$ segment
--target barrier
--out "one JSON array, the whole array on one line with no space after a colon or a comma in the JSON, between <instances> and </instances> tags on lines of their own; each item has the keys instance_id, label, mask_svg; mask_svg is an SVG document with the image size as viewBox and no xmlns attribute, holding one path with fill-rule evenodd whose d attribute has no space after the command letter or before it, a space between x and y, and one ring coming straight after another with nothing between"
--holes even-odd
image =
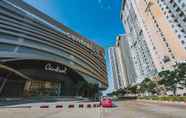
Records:
<instances>
[{"instance_id":1,"label":"barrier","mask_svg":"<svg viewBox=\"0 0 186 118\"><path fill-rule=\"evenodd\" d=\"M63 105L56 105L56 108L63 108Z\"/></svg>"},{"instance_id":2,"label":"barrier","mask_svg":"<svg viewBox=\"0 0 186 118\"><path fill-rule=\"evenodd\" d=\"M49 105L50 104L43 105L36 107L38 106L21 106L7 107L10 108L39 108L37 107L45 109L48 108L64 108L62 109L69 108L71 109L76 108L90 108L88 109L93 108L98 108L102 106L99 104L94 104L96 103L92 104L68 104L64 105L66 104L62 104L52 105L53 104Z\"/></svg>"},{"instance_id":3,"label":"barrier","mask_svg":"<svg viewBox=\"0 0 186 118\"><path fill-rule=\"evenodd\" d=\"M91 108L91 104L87 104L87 108Z\"/></svg>"},{"instance_id":4,"label":"barrier","mask_svg":"<svg viewBox=\"0 0 186 118\"><path fill-rule=\"evenodd\" d=\"M93 107L96 108L97 106L97 104L93 104Z\"/></svg>"},{"instance_id":5,"label":"barrier","mask_svg":"<svg viewBox=\"0 0 186 118\"><path fill-rule=\"evenodd\" d=\"M74 108L75 106L76 105L72 105L72 104L67 107L69 108Z\"/></svg>"},{"instance_id":6,"label":"barrier","mask_svg":"<svg viewBox=\"0 0 186 118\"><path fill-rule=\"evenodd\" d=\"M84 108L84 105L83 104L79 104L79 108Z\"/></svg>"},{"instance_id":7,"label":"barrier","mask_svg":"<svg viewBox=\"0 0 186 118\"><path fill-rule=\"evenodd\" d=\"M49 108L49 106L47 105L44 105L40 106L40 108Z\"/></svg>"}]
</instances>

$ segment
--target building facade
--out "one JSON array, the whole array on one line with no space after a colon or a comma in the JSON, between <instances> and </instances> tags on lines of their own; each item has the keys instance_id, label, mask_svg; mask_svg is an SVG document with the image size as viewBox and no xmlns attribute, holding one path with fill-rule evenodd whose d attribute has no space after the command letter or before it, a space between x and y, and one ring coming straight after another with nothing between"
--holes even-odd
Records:
<instances>
[{"instance_id":1,"label":"building facade","mask_svg":"<svg viewBox=\"0 0 186 118\"><path fill-rule=\"evenodd\" d=\"M90 88L97 88L102 91L108 87L106 67L104 56L104 49L98 45L88 40L84 37L46 15L21 0L1 0L0 3L0 97L7 97L30 96L44 95L73 96L81 96L90 97L92 94Z\"/></svg>"},{"instance_id":2,"label":"building facade","mask_svg":"<svg viewBox=\"0 0 186 118\"><path fill-rule=\"evenodd\" d=\"M123 35L125 36L118 36L117 40L117 44L116 44L119 48L121 55L121 61L122 59L121 63L124 75L125 75L124 80L126 84L125 85L126 87L134 85L136 82L137 74L136 76L136 71L134 67L134 64L132 60L131 52L130 52L131 50L128 43L128 39L127 35Z\"/></svg>"},{"instance_id":3,"label":"building facade","mask_svg":"<svg viewBox=\"0 0 186 118\"><path fill-rule=\"evenodd\" d=\"M156 69L153 62L148 46L148 45L145 39L145 35L141 27L139 14L134 3L133 4L133 0L123 0L122 4L121 17L123 24L125 28L128 39L128 41L132 58L136 72L137 77L136 78L136 83L139 83L143 81L145 79L143 78L154 76L156 73Z\"/></svg>"},{"instance_id":4,"label":"building facade","mask_svg":"<svg viewBox=\"0 0 186 118\"><path fill-rule=\"evenodd\" d=\"M120 47L115 46L110 48L109 49L108 51L109 55L109 59L111 67L112 77L114 85L114 89L116 90L125 88L127 84L125 81L126 77L124 73L123 67L122 65L121 54L119 48Z\"/></svg>"},{"instance_id":5,"label":"building facade","mask_svg":"<svg viewBox=\"0 0 186 118\"><path fill-rule=\"evenodd\" d=\"M153 61L155 66L158 71L159 72L164 70L171 69L175 64L186 60L185 39L185 33L186 35L184 28L185 28L185 24L184 19L186 16L183 11L184 11L185 7L184 2L171 0L164 1L156 0L136 0L132 2L135 4L135 5L140 17L141 17L141 24L143 31L146 35L145 34L145 39L150 50Z\"/></svg>"},{"instance_id":6,"label":"building facade","mask_svg":"<svg viewBox=\"0 0 186 118\"><path fill-rule=\"evenodd\" d=\"M156 76L160 72L166 70L170 70L174 68L174 65L178 63L185 62L186 58L186 50L185 46L186 38L186 0L123 0L122 5L121 14L121 18L126 30L127 35L128 33L128 38L130 49L132 53L131 54L133 57L133 61L135 64L135 70L140 70L137 73L137 79L140 75L144 75L147 77L152 77ZM178 90L177 94L181 94L185 92L184 90ZM140 61L137 64L136 61Z\"/></svg>"}]
</instances>

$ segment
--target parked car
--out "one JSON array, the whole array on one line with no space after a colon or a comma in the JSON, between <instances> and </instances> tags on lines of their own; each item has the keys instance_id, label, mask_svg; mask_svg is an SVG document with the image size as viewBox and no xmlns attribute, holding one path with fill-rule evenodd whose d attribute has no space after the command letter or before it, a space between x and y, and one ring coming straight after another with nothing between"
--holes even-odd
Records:
<instances>
[{"instance_id":1,"label":"parked car","mask_svg":"<svg viewBox=\"0 0 186 118\"><path fill-rule=\"evenodd\" d=\"M111 98L103 97L102 99L101 97L100 105L103 107L112 107L113 106L112 99Z\"/></svg>"}]
</instances>

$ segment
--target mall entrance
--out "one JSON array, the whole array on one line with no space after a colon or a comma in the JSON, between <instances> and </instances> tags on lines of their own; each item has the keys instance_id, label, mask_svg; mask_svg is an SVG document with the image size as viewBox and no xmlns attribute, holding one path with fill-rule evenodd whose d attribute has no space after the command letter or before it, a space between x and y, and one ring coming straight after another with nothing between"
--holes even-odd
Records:
<instances>
[{"instance_id":1,"label":"mall entrance","mask_svg":"<svg viewBox=\"0 0 186 118\"><path fill-rule=\"evenodd\" d=\"M99 86L88 83L81 75L70 68L61 64L56 63L47 61L29 60L23 60L19 61L12 61L2 64L9 68L11 69L9 70L8 70L0 68L0 97L23 97L42 96L72 96L93 97L98 93L98 87ZM17 72L17 73L11 71L13 70ZM18 75L21 74L22 76Z\"/></svg>"}]
</instances>

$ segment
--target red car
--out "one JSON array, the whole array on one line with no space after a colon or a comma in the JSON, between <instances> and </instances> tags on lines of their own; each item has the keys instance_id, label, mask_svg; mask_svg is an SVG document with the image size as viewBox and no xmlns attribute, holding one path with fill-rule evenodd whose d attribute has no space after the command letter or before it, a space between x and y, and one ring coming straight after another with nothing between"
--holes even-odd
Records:
<instances>
[{"instance_id":1,"label":"red car","mask_svg":"<svg viewBox=\"0 0 186 118\"><path fill-rule=\"evenodd\" d=\"M111 107L113 106L112 101L112 99L110 98L102 98L100 102L101 106L104 107L108 107L106 108Z\"/></svg>"}]
</instances>

